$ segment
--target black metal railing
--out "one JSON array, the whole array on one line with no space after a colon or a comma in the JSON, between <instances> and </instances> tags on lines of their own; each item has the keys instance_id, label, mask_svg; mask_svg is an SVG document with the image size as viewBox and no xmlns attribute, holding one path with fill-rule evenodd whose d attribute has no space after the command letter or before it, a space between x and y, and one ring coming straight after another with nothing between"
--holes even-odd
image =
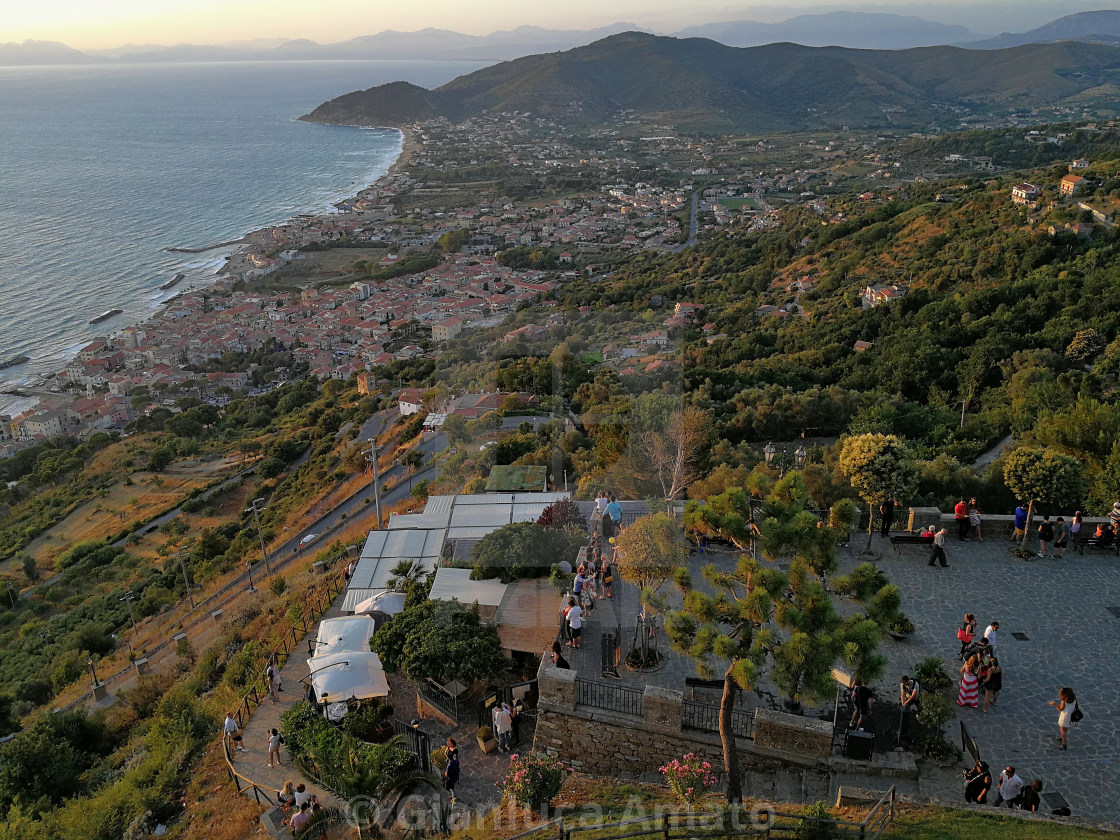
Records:
<instances>
[{"instance_id":1,"label":"black metal railing","mask_svg":"<svg viewBox=\"0 0 1120 840\"><path fill-rule=\"evenodd\" d=\"M429 679L417 684L417 692L420 698L447 716L458 724L458 699L437 683Z\"/></svg>"},{"instance_id":2,"label":"black metal railing","mask_svg":"<svg viewBox=\"0 0 1120 840\"><path fill-rule=\"evenodd\" d=\"M639 717L643 716L643 688L604 683L577 678L577 704Z\"/></svg>"},{"instance_id":3,"label":"black metal railing","mask_svg":"<svg viewBox=\"0 0 1120 840\"><path fill-rule=\"evenodd\" d=\"M405 739L405 749L414 756L417 768L423 772L432 772L431 755L432 750L429 734L403 721L395 719L393 721L394 734Z\"/></svg>"},{"instance_id":4,"label":"black metal railing","mask_svg":"<svg viewBox=\"0 0 1120 840\"><path fill-rule=\"evenodd\" d=\"M719 706L690 700L682 700L681 728L705 732L719 733L719 720L720 710ZM732 710L732 730L735 736L748 739L753 738L753 710Z\"/></svg>"}]
</instances>

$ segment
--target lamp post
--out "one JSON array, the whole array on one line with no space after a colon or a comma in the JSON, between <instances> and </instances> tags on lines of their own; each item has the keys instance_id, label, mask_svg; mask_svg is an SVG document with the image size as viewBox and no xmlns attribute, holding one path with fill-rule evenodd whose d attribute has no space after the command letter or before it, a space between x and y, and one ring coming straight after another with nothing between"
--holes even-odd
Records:
<instances>
[{"instance_id":1,"label":"lamp post","mask_svg":"<svg viewBox=\"0 0 1120 840\"><path fill-rule=\"evenodd\" d=\"M92 658L87 658L87 666L90 671L92 679L92 686L95 690L99 686L100 682L97 676L94 663Z\"/></svg>"},{"instance_id":2,"label":"lamp post","mask_svg":"<svg viewBox=\"0 0 1120 840\"><path fill-rule=\"evenodd\" d=\"M183 577L192 611L196 606L194 601L192 587L188 576L186 564L186 559L190 557L190 552L187 548L180 547L179 551L173 556L179 559Z\"/></svg>"},{"instance_id":3,"label":"lamp post","mask_svg":"<svg viewBox=\"0 0 1120 840\"><path fill-rule=\"evenodd\" d=\"M126 603L131 622L135 630L137 626L132 607L132 603L135 599L135 595L130 590L126 590L123 596L119 600L122 602Z\"/></svg>"},{"instance_id":4,"label":"lamp post","mask_svg":"<svg viewBox=\"0 0 1120 840\"><path fill-rule=\"evenodd\" d=\"M380 529L382 524L382 517L379 474L377 437L375 436L370 439L370 452L366 455L367 462L371 464L374 480L374 492L375 510L377 521L377 528ZM384 428L384 421L382 425Z\"/></svg>"},{"instance_id":5,"label":"lamp post","mask_svg":"<svg viewBox=\"0 0 1120 840\"><path fill-rule=\"evenodd\" d=\"M14 609L16 609L16 603L13 584L9 580L6 584L7 592L11 601L12 607Z\"/></svg>"},{"instance_id":6,"label":"lamp post","mask_svg":"<svg viewBox=\"0 0 1120 840\"><path fill-rule=\"evenodd\" d=\"M803 445L799 445L792 453L774 446L773 442L768 442L763 451L765 462L768 467L773 467L773 462L777 457L780 474L780 478L784 478L784 471L787 465L787 456L792 454L793 462L795 469L799 470L803 468L807 457L807 453Z\"/></svg>"},{"instance_id":7,"label":"lamp post","mask_svg":"<svg viewBox=\"0 0 1120 840\"><path fill-rule=\"evenodd\" d=\"M257 591L253 583L252 574L252 562L247 560L246 564L248 575L248 592L253 592Z\"/></svg>"},{"instance_id":8,"label":"lamp post","mask_svg":"<svg viewBox=\"0 0 1120 840\"><path fill-rule=\"evenodd\" d=\"M259 513L267 508L264 504L265 498L257 498L252 501L250 505L244 512L251 512L253 513L262 552L262 557L264 561L267 575L271 573L268 554L266 550L265 544L259 518Z\"/></svg>"}]
</instances>

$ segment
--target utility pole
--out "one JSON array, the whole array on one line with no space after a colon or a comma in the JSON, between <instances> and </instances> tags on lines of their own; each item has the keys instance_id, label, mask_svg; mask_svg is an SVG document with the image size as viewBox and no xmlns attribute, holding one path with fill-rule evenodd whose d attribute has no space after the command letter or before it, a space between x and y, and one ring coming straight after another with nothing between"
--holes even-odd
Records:
<instances>
[{"instance_id":1,"label":"utility pole","mask_svg":"<svg viewBox=\"0 0 1120 840\"><path fill-rule=\"evenodd\" d=\"M180 547L179 551L173 556L179 559L183 577L192 610L196 607L193 597L192 587L188 575L185 560L190 557L190 552L187 548Z\"/></svg>"},{"instance_id":2,"label":"utility pole","mask_svg":"<svg viewBox=\"0 0 1120 840\"><path fill-rule=\"evenodd\" d=\"M126 603L130 617L134 630L135 630L137 626L132 607L132 603L135 599L135 595L130 590L126 590L123 596L119 600Z\"/></svg>"},{"instance_id":3,"label":"utility pole","mask_svg":"<svg viewBox=\"0 0 1120 840\"><path fill-rule=\"evenodd\" d=\"M367 461L372 464L374 480L374 491L375 509L377 521L377 529L382 528L382 512L380 494L379 469L378 462L378 448L376 435L370 441L370 452L367 456Z\"/></svg>"},{"instance_id":4,"label":"utility pole","mask_svg":"<svg viewBox=\"0 0 1120 840\"><path fill-rule=\"evenodd\" d=\"M244 510L253 513L262 552L262 558L264 562L266 570L266 575L271 574L269 559L263 538L259 517L260 512L268 508L263 505L265 498L258 498L253 500L249 507Z\"/></svg>"}]
</instances>

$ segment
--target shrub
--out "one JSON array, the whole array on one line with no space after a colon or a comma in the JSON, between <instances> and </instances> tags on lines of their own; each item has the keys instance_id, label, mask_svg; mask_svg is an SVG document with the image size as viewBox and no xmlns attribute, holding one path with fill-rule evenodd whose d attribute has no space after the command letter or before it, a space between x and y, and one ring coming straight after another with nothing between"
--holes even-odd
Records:
<instances>
[{"instance_id":1,"label":"shrub","mask_svg":"<svg viewBox=\"0 0 1120 840\"><path fill-rule=\"evenodd\" d=\"M943 694L923 692L921 711L918 719L922 724L931 728L939 733L942 726L955 717L955 711L950 700Z\"/></svg>"},{"instance_id":2,"label":"shrub","mask_svg":"<svg viewBox=\"0 0 1120 840\"><path fill-rule=\"evenodd\" d=\"M923 692L937 692L951 685L953 680L944 670L944 660L938 657L929 657L914 665L914 676L922 687Z\"/></svg>"},{"instance_id":3,"label":"shrub","mask_svg":"<svg viewBox=\"0 0 1120 840\"><path fill-rule=\"evenodd\" d=\"M269 590L272 595L279 596L283 594L286 590L287 586L285 577L280 576L276 576L269 582Z\"/></svg>"},{"instance_id":4,"label":"shrub","mask_svg":"<svg viewBox=\"0 0 1120 840\"><path fill-rule=\"evenodd\" d=\"M850 575L838 576L833 578L831 582L833 589L837 592L852 598L860 602L865 602L887 585L889 581L884 573L872 563L862 563L854 569Z\"/></svg>"},{"instance_id":5,"label":"shrub","mask_svg":"<svg viewBox=\"0 0 1120 840\"><path fill-rule=\"evenodd\" d=\"M476 734L478 739L484 742L487 741L492 740L494 737L493 731L491 727L487 725L481 725L478 729Z\"/></svg>"},{"instance_id":6,"label":"shrub","mask_svg":"<svg viewBox=\"0 0 1120 840\"><path fill-rule=\"evenodd\" d=\"M545 756L512 754L510 758L510 767L501 786L507 796L511 797L518 805L547 813L551 800L559 793L568 769L556 759Z\"/></svg>"},{"instance_id":7,"label":"shrub","mask_svg":"<svg viewBox=\"0 0 1120 840\"><path fill-rule=\"evenodd\" d=\"M833 820L833 815L825 802L817 801L803 811L802 816L806 818L800 821L796 830L796 837L800 840L830 840L835 836Z\"/></svg>"},{"instance_id":8,"label":"shrub","mask_svg":"<svg viewBox=\"0 0 1120 840\"><path fill-rule=\"evenodd\" d=\"M659 772L663 775L676 796L690 808L698 797L706 790L716 785L718 779L712 772L710 763L699 758L693 753L687 753L680 760L674 759L659 768Z\"/></svg>"}]
</instances>

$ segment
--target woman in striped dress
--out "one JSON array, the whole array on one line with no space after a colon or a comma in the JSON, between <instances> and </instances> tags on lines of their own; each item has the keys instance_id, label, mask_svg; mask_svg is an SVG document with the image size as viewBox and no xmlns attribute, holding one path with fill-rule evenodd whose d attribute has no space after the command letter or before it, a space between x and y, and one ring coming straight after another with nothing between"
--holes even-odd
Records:
<instances>
[{"instance_id":1,"label":"woman in striped dress","mask_svg":"<svg viewBox=\"0 0 1120 840\"><path fill-rule=\"evenodd\" d=\"M978 664L977 656L973 656L962 666L959 693L957 703L961 706L969 706L974 708L978 706L979 683L977 674Z\"/></svg>"}]
</instances>

